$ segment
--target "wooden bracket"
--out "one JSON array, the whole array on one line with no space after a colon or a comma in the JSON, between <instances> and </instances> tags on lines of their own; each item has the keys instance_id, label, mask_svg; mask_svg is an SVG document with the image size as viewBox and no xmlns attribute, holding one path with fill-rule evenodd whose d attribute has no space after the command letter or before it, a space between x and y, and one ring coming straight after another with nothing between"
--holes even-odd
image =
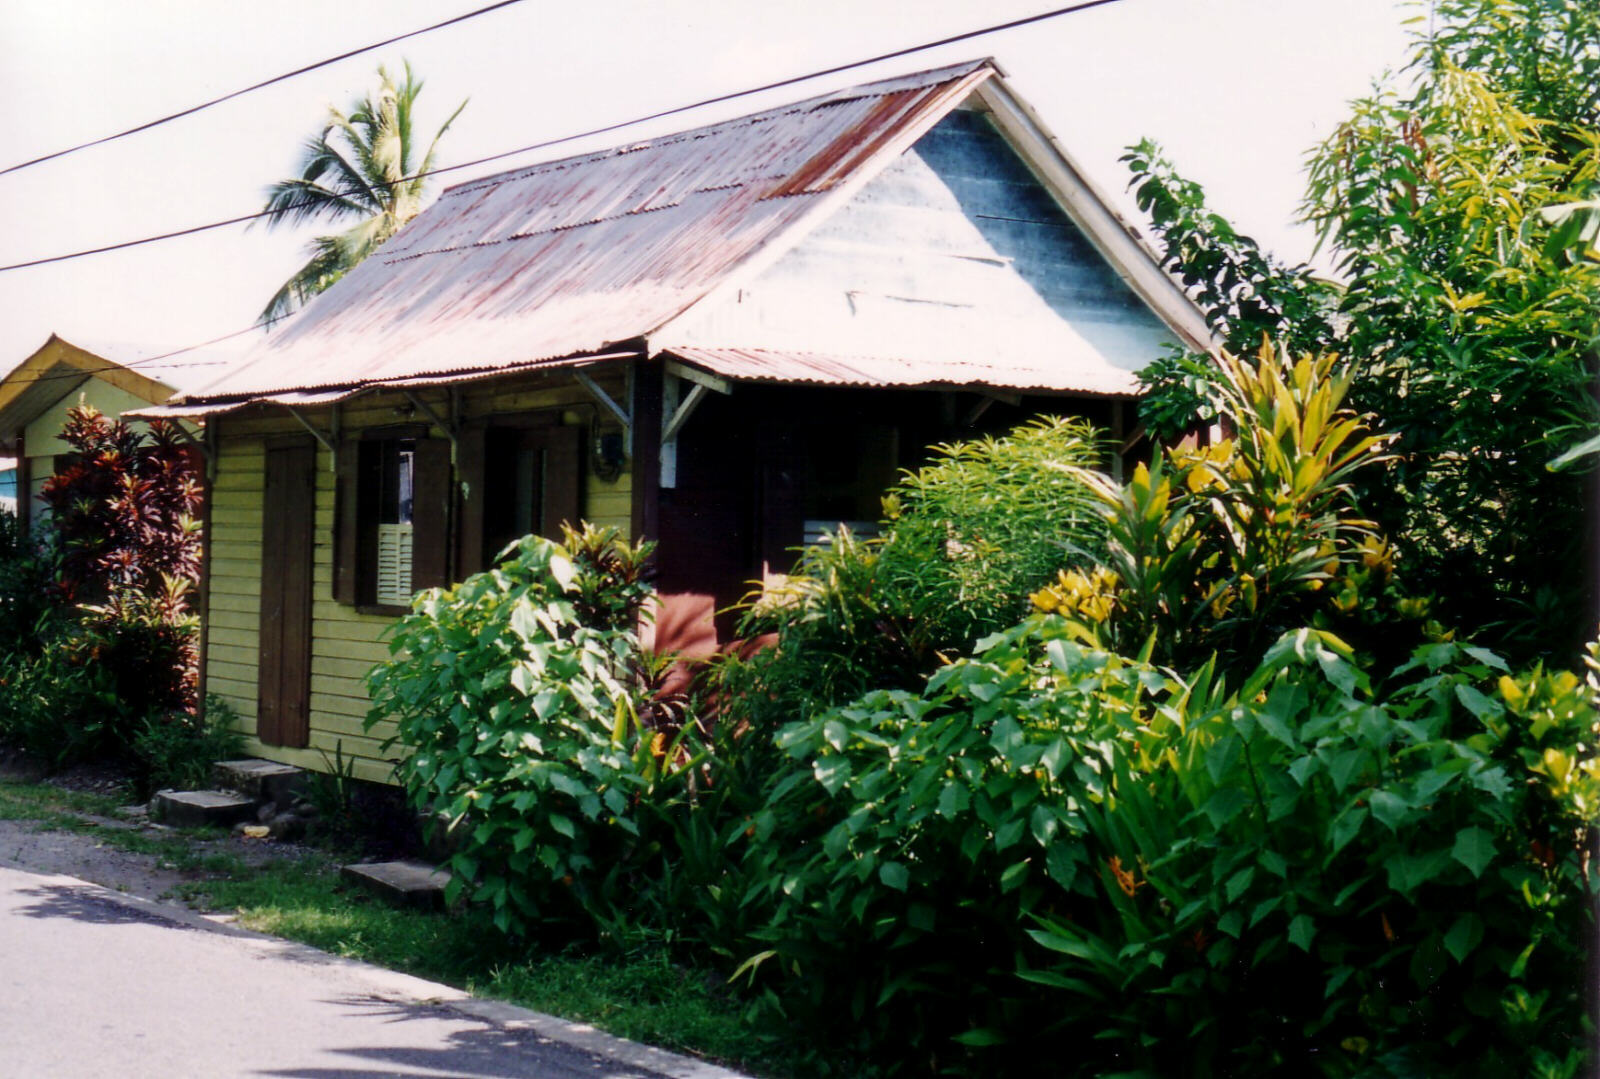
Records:
<instances>
[{"instance_id":1,"label":"wooden bracket","mask_svg":"<svg viewBox=\"0 0 1600 1079\"><path fill-rule=\"evenodd\" d=\"M322 431L314 425L298 410L291 406L285 405L286 410L332 455L336 455L337 438L336 434L331 435Z\"/></svg>"},{"instance_id":2,"label":"wooden bracket","mask_svg":"<svg viewBox=\"0 0 1600 1079\"><path fill-rule=\"evenodd\" d=\"M660 441L659 487L672 488L676 486L677 437L692 414L709 392L731 394L731 385L723 379L672 361L667 361L664 366L662 411L665 418ZM685 384L690 386L687 395L682 391Z\"/></svg>"},{"instance_id":3,"label":"wooden bracket","mask_svg":"<svg viewBox=\"0 0 1600 1079\"><path fill-rule=\"evenodd\" d=\"M633 416L614 400L604 389L582 370L578 369L573 372L575 378L590 394L595 400L610 412L621 422L624 432L624 452L631 456L632 452L633 426Z\"/></svg>"}]
</instances>

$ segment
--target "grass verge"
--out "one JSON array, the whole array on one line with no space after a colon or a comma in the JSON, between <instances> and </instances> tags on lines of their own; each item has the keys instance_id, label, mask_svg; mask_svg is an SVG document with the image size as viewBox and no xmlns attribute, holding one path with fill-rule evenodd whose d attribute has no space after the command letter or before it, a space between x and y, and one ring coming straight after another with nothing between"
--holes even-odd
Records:
<instances>
[{"instance_id":1,"label":"grass verge","mask_svg":"<svg viewBox=\"0 0 1600 1079\"><path fill-rule=\"evenodd\" d=\"M171 867L201 875L177 888L177 897L202 910L232 912L244 927L309 944L322 950L463 988L473 993L591 1024L616 1035L718 1061L765 1076L791 1076L804 1070L802 1047L756 1037L743 1019L743 1006L715 975L674 963L664 948L643 947L623 957L514 950L464 916L395 909L344 883L324 857L288 857L256 866L239 857L200 850L195 841L218 833L158 833L115 827L95 818L113 812L117 799L0 779L0 819L28 820L45 829L93 834L98 843L153 857Z\"/></svg>"}]
</instances>

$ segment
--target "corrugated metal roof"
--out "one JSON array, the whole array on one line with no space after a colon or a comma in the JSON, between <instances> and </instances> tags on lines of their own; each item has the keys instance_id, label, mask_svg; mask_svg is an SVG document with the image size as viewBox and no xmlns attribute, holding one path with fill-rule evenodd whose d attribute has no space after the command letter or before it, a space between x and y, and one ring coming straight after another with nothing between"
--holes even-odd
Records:
<instances>
[{"instance_id":1,"label":"corrugated metal roof","mask_svg":"<svg viewBox=\"0 0 1600 1079\"><path fill-rule=\"evenodd\" d=\"M254 349L244 362L188 399L214 399L505 367L541 359L584 355L645 336L701 298L844 187L896 153L996 72L987 60L891 79L666 137L520 169L454 186L377 253Z\"/></svg>"},{"instance_id":2,"label":"corrugated metal roof","mask_svg":"<svg viewBox=\"0 0 1600 1079\"><path fill-rule=\"evenodd\" d=\"M668 354L730 380L826 386L900 388L984 388L1104 396L1133 397L1138 390L1133 374L1107 365L1097 366L1010 362L1003 364L922 358L845 356L787 351L676 346Z\"/></svg>"}]
</instances>

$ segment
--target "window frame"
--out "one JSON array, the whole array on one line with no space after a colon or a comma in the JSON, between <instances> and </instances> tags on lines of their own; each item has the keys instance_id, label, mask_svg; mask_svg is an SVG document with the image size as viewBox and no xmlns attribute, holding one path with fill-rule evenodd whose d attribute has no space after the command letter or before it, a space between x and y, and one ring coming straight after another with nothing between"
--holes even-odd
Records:
<instances>
[{"instance_id":1,"label":"window frame","mask_svg":"<svg viewBox=\"0 0 1600 1079\"><path fill-rule=\"evenodd\" d=\"M378 517L382 498L384 454L402 442L412 442L411 595L450 582L449 541L453 516L451 450L449 440L430 437L431 428L415 424L370 428L348 437L339 446L337 456L333 599L362 613L390 616L407 613L411 606L381 601L377 595Z\"/></svg>"}]
</instances>

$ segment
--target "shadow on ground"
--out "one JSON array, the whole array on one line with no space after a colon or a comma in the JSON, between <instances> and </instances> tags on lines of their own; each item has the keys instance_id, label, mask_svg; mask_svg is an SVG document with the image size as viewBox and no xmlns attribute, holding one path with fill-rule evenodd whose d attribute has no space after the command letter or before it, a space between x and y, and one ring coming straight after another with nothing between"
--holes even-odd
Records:
<instances>
[{"instance_id":1,"label":"shadow on ground","mask_svg":"<svg viewBox=\"0 0 1600 1079\"><path fill-rule=\"evenodd\" d=\"M475 1029L450 1033L447 1046L435 1048L418 1048L387 1045L357 1046L327 1050L353 1058L351 1068L308 1068L264 1070L254 1074L292 1079L437 1079L446 1075L463 1079L521 1079L535 1075L539 1079L666 1079L661 1074L612 1062L526 1031L515 1031L468 1019L479 1026ZM368 997L349 997L328 1002L395 1023L423 1020L460 1020L465 1018L444 1005L425 1003L403 1003Z\"/></svg>"}]
</instances>

